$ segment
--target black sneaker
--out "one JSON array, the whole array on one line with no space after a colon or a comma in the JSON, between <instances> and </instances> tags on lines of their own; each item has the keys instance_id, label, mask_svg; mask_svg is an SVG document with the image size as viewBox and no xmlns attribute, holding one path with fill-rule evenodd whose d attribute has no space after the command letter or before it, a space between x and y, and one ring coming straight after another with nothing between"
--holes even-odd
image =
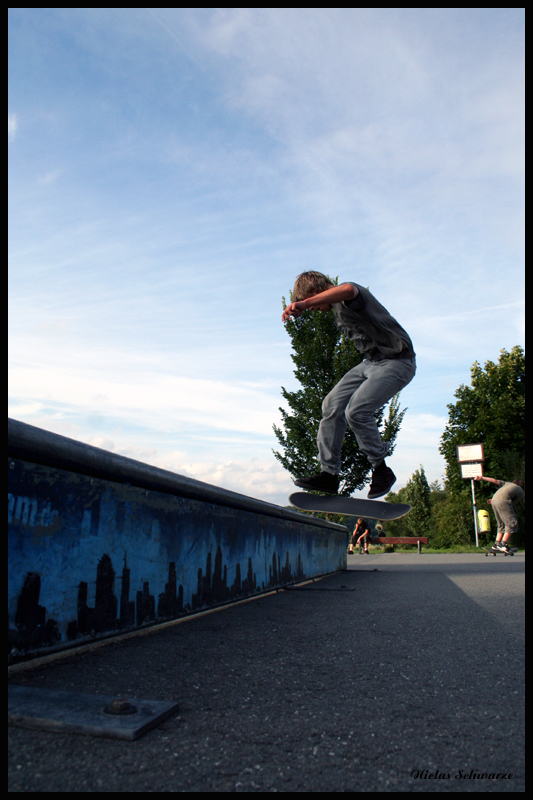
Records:
<instances>
[{"instance_id":1,"label":"black sneaker","mask_svg":"<svg viewBox=\"0 0 533 800\"><path fill-rule=\"evenodd\" d=\"M396 476L390 468L385 466L385 467L375 469L372 474L372 479L370 488L367 497L370 499L374 499L387 494L396 480Z\"/></svg>"},{"instance_id":2,"label":"black sneaker","mask_svg":"<svg viewBox=\"0 0 533 800\"><path fill-rule=\"evenodd\" d=\"M337 494L339 485L339 480L338 476L323 471L307 478L298 479L294 481L295 485L306 490L323 492L330 494Z\"/></svg>"}]
</instances>

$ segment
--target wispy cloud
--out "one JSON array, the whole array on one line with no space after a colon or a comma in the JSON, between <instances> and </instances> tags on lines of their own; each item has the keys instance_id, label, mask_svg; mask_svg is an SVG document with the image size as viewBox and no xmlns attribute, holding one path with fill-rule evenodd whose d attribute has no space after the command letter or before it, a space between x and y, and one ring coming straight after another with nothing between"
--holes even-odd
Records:
<instances>
[{"instance_id":1,"label":"wispy cloud","mask_svg":"<svg viewBox=\"0 0 533 800\"><path fill-rule=\"evenodd\" d=\"M465 311L475 290L481 306L491 306L492 292L510 292L512 301L521 292L520 281L508 287L509 253L520 271L523 255L524 76L523 65L523 34L514 16L495 9L491 22L506 31L499 41L491 30L484 42L480 17L465 10L349 9L219 9L200 30L199 40L212 60L216 56L228 103L263 124L280 146L286 186L291 188L293 202L335 241L331 261L345 277L348 269L371 271L372 287L387 305L389 298L400 299L399 313L416 317L429 302L439 304L445 274L450 284L460 283L461 291L453 290L453 305L460 312ZM461 49L454 40L457 27L468 32L473 48ZM492 265L490 286L485 279L488 262ZM401 281L406 300L397 291Z\"/></svg>"},{"instance_id":2,"label":"wispy cloud","mask_svg":"<svg viewBox=\"0 0 533 800\"><path fill-rule=\"evenodd\" d=\"M8 113L8 142L14 142L18 126L18 122L17 115L13 113Z\"/></svg>"},{"instance_id":3,"label":"wispy cloud","mask_svg":"<svg viewBox=\"0 0 533 800\"><path fill-rule=\"evenodd\" d=\"M175 436L185 430L189 437L192 431L206 429L216 432L236 432L257 438L270 437L272 424L279 421L276 400L273 394L252 386L229 384L220 381L163 374L151 371L146 364L137 370L129 357L127 366L118 359L107 367L103 365L89 364L85 356L78 369L70 362L64 366L52 366L49 361L46 366L12 366L10 373L10 381L17 398L13 413L17 414L17 405L22 405L26 411L33 406L37 411L37 402L50 413L69 417L69 409L76 409L76 415L87 416L98 415L102 424L108 418L107 425L148 426L155 432L172 432Z\"/></svg>"}]
</instances>

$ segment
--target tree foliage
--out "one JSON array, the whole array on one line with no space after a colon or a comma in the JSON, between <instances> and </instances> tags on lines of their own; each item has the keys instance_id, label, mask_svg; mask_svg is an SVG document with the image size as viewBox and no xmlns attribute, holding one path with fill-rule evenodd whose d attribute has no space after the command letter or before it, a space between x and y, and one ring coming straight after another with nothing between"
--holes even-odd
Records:
<instances>
[{"instance_id":1,"label":"tree foliage","mask_svg":"<svg viewBox=\"0 0 533 800\"><path fill-rule=\"evenodd\" d=\"M295 366L294 375L302 387L296 391L289 391L282 387L282 395L289 410L280 407L283 428L273 427L282 452L274 451L274 456L294 478L317 472L317 448L316 439L322 414L322 401L340 379L350 370L362 361L362 357L351 340L341 334L334 322L333 312L306 311L298 318L291 318L286 324L286 330L291 338L293 351L291 357ZM348 426L342 447L339 494L350 495L354 490L362 488L369 479L370 463L359 448L355 435ZM400 410L398 395L389 402L387 415L384 406L376 410L375 417L383 439L391 443L391 452L406 410Z\"/></svg>"},{"instance_id":2,"label":"tree foliage","mask_svg":"<svg viewBox=\"0 0 533 800\"><path fill-rule=\"evenodd\" d=\"M446 481L449 488L459 492L465 488L456 457L456 446L464 444L483 443L485 456L484 473L504 480L524 479L525 465L524 459L525 443L525 356L522 348L516 346L509 352L502 349L498 363L487 361L483 369L476 361L471 369L471 386L461 385L455 393L456 403L448 405L449 421L441 438L440 450L446 461ZM484 485L485 494L491 489Z\"/></svg>"},{"instance_id":3,"label":"tree foliage","mask_svg":"<svg viewBox=\"0 0 533 800\"><path fill-rule=\"evenodd\" d=\"M446 502L438 504L433 513L429 544L436 548L445 548L460 545L475 544L475 533L472 502L470 492L464 492L448 495Z\"/></svg>"},{"instance_id":4,"label":"tree foliage","mask_svg":"<svg viewBox=\"0 0 533 800\"><path fill-rule=\"evenodd\" d=\"M387 532L390 528L390 535L399 536L428 536L428 532L431 526L432 505L431 500L431 490L423 466L420 464L420 469L415 471L407 484L396 493L388 493L386 500L392 502L409 503L412 507L411 512L406 516L387 525Z\"/></svg>"}]
</instances>

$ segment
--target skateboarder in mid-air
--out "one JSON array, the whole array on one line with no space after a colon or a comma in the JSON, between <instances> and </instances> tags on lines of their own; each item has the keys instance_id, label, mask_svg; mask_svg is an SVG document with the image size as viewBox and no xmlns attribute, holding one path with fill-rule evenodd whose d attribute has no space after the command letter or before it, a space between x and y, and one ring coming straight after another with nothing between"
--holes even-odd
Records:
<instances>
[{"instance_id":1,"label":"skateboarder in mid-air","mask_svg":"<svg viewBox=\"0 0 533 800\"><path fill-rule=\"evenodd\" d=\"M342 441L348 424L354 432L360 448L367 456L372 467L372 478L368 498L378 498L388 493L397 478L385 462L390 444L382 439L373 414L412 380L416 370L415 354L410 336L366 288L353 282L335 286L323 273L308 271L298 276L294 285L293 300L284 310L282 320L286 322L292 317L299 317L305 310L312 309L324 311L333 310L336 326L353 342L364 358L359 365L348 371L322 402L322 416L317 439L319 460L322 470L315 475L298 479L294 483L301 488L332 494L338 493Z\"/></svg>"},{"instance_id":2,"label":"skateboarder in mid-air","mask_svg":"<svg viewBox=\"0 0 533 800\"><path fill-rule=\"evenodd\" d=\"M509 482L492 478L487 476L476 476L475 481L483 480L491 483L499 487L495 494L488 501L492 508L497 522L497 530L496 539L491 549L496 552L512 553L509 543L512 536L518 529L518 523L516 513L514 509L514 504L524 498L524 483L520 480Z\"/></svg>"}]
</instances>

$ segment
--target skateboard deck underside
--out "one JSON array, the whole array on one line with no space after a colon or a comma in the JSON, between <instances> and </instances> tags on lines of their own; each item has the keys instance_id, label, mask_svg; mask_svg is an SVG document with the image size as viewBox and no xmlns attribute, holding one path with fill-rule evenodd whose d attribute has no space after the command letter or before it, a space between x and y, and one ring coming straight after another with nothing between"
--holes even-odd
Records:
<instances>
[{"instance_id":1,"label":"skateboard deck underside","mask_svg":"<svg viewBox=\"0 0 533 800\"><path fill-rule=\"evenodd\" d=\"M321 496L297 491L289 496L289 500L293 506L301 510L361 517L386 521L400 518L408 514L412 507L408 504L396 503L389 503L377 500L371 500L347 497L337 495L333 496Z\"/></svg>"}]
</instances>

